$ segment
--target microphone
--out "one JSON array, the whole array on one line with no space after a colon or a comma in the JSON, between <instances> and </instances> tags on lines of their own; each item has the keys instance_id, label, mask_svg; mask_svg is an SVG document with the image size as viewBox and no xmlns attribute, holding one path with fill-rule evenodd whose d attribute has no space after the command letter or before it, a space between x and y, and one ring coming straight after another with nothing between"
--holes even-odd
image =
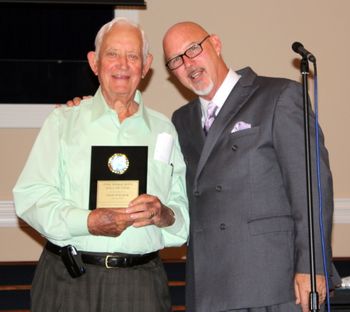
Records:
<instances>
[{"instance_id":1,"label":"microphone","mask_svg":"<svg viewBox=\"0 0 350 312\"><path fill-rule=\"evenodd\" d=\"M311 62L316 62L316 58L315 57L312 53L305 49L303 45L299 42L294 42L292 45L292 47L293 51L299 54L304 58L308 59Z\"/></svg>"}]
</instances>

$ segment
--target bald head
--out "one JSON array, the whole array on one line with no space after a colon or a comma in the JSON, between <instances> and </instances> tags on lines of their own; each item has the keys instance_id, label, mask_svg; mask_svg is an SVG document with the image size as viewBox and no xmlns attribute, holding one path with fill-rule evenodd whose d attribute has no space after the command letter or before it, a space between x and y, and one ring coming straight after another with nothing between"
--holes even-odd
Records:
<instances>
[{"instance_id":1,"label":"bald head","mask_svg":"<svg viewBox=\"0 0 350 312\"><path fill-rule=\"evenodd\" d=\"M205 29L197 23L187 21L176 24L170 27L165 34L163 40L163 48L166 61L175 59L179 59L180 65L171 71L182 84L204 98L211 99L214 95L227 75L228 69L221 56L221 42L218 36L213 34L209 35Z\"/></svg>"},{"instance_id":2,"label":"bald head","mask_svg":"<svg viewBox=\"0 0 350 312\"><path fill-rule=\"evenodd\" d=\"M207 35L208 33L203 27L198 24L193 22L185 21L186 22L182 22L175 24L168 29L164 36L163 41L163 45L169 40L173 40L173 39L182 35L187 35L192 33L198 35Z\"/></svg>"}]
</instances>

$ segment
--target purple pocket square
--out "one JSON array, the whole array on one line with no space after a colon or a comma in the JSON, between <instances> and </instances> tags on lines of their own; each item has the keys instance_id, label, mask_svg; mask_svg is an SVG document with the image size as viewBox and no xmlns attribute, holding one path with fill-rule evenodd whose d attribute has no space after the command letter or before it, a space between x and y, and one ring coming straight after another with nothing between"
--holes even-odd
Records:
<instances>
[{"instance_id":1,"label":"purple pocket square","mask_svg":"<svg viewBox=\"0 0 350 312\"><path fill-rule=\"evenodd\" d=\"M247 123L244 122L244 121L241 121L237 122L234 126L231 131L231 133L233 133L243 130L251 128L251 124Z\"/></svg>"}]
</instances>

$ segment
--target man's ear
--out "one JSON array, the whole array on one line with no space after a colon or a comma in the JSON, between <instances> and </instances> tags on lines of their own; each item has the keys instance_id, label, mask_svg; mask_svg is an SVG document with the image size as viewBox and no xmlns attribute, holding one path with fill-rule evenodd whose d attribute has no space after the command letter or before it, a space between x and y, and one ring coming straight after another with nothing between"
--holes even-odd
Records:
<instances>
[{"instance_id":1,"label":"man's ear","mask_svg":"<svg viewBox=\"0 0 350 312\"><path fill-rule=\"evenodd\" d=\"M221 53L222 47L222 43L220 39L217 35L213 34L212 34L209 39L216 52L217 55L220 55Z\"/></svg>"},{"instance_id":2,"label":"man's ear","mask_svg":"<svg viewBox=\"0 0 350 312\"><path fill-rule=\"evenodd\" d=\"M97 77L98 74L98 68L96 58L96 53L94 51L90 51L89 53L88 51L87 58L91 69Z\"/></svg>"},{"instance_id":3,"label":"man's ear","mask_svg":"<svg viewBox=\"0 0 350 312\"><path fill-rule=\"evenodd\" d=\"M153 60L153 56L152 54L148 54L146 58L146 60L144 64L143 63L142 74L142 78L144 78L149 70L151 66Z\"/></svg>"}]
</instances>

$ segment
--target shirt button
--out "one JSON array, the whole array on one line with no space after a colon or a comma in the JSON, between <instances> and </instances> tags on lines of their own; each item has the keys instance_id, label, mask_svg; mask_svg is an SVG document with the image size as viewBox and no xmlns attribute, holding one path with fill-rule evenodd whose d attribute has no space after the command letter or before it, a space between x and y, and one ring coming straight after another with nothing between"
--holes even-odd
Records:
<instances>
[{"instance_id":1,"label":"shirt button","mask_svg":"<svg viewBox=\"0 0 350 312\"><path fill-rule=\"evenodd\" d=\"M194 191L194 196L197 197L198 197L200 193L198 192L200 191Z\"/></svg>"},{"instance_id":2,"label":"shirt button","mask_svg":"<svg viewBox=\"0 0 350 312\"><path fill-rule=\"evenodd\" d=\"M222 188L222 186L221 185L217 185L216 187L216 191L219 192L221 192Z\"/></svg>"},{"instance_id":3,"label":"shirt button","mask_svg":"<svg viewBox=\"0 0 350 312\"><path fill-rule=\"evenodd\" d=\"M237 151L238 147L237 145L232 145L232 147L231 147L233 151Z\"/></svg>"},{"instance_id":4,"label":"shirt button","mask_svg":"<svg viewBox=\"0 0 350 312\"><path fill-rule=\"evenodd\" d=\"M220 230L225 230L226 228L226 224L222 223L220 225Z\"/></svg>"}]
</instances>

